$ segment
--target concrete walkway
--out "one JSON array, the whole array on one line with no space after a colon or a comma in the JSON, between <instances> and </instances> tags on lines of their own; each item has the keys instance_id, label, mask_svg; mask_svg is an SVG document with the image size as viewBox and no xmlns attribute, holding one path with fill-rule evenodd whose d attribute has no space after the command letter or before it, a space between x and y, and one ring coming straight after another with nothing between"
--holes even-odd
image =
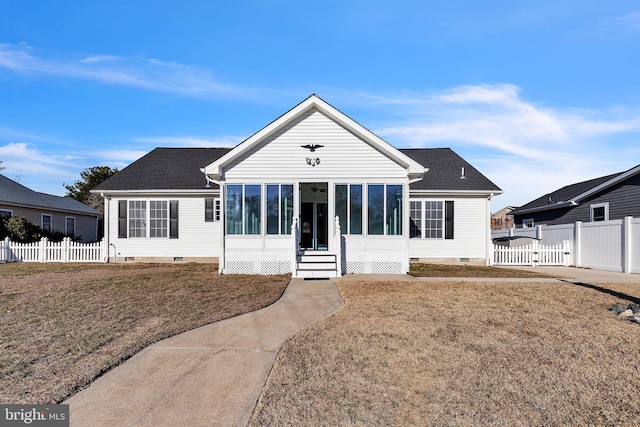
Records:
<instances>
[{"instance_id":1,"label":"concrete walkway","mask_svg":"<svg viewBox=\"0 0 640 427\"><path fill-rule=\"evenodd\" d=\"M70 426L246 426L280 348L287 339L297 331L330 315L340 309L344 303L333 280L306 281L293 278L281 299L264 309L225 320L184 333L151 345L118 367L96 380L91 386L64 402L70 405Z\"/></svg>"}]
</instances>

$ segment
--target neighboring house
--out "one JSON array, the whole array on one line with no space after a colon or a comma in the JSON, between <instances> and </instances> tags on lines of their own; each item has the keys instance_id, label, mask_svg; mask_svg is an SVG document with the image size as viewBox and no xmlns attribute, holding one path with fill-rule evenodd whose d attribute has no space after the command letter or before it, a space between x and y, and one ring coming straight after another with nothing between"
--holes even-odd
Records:
<instances>
[{"instance_id":1,"label":"neighboring house","mask_svg":"<svg viewBox=\"0 0 640 427\"><path fill-rule=\"evenodd\" d=\"M19 216L27 219L46 231L56 231L75 236L84 241L93 241L97 240L98 219L101 213L73 199L36 192L0 174L0 216Z\"/></svg>"},{"instance_id":2,"label":"neighboring house","mask_svg":"<svg viewBox=\"0 0 640 427\"><path fill-rule=\"evenodd\" d=\"M538 198L516 209L512 213L517 227L532 227L540 225L552 225L572 223L577 221L588 222L621 219L628 216L633 217L640 217L640 164L626 171L589 180L567 186Z\"/></svg>"},{"instance_id":3,"label":"neighboring house","mask_svg":"<svg viewBox=\"0 0 640 427\"><path fill-rule=\"evenodd\" d=\"M435 262L468 262L486 264L490 256L490 199L503 191L450 149L397 149L316 96L312 95L234 148L157 148L99 185L94 191L105 196L105 234L110 251L110 259L119 261L162 260L218 262L221 273L273 274L290 272L297 277L324 277L350 273L407 273L410 259ZM342 236L336 239L338 226Z\"/></svg>"},{"instance_id":4,"label":"neighboring house","mask_svg":"<svg viewBox=\"0 0 640 427\"><path fill-rule=\"evenodd\" d=\"M514 224L513 217L511 214L512 211L518 207L512 206L507 206L491 215L491 230L502 230L506 229L513 228Z\"/></svg>"}]
</instances>

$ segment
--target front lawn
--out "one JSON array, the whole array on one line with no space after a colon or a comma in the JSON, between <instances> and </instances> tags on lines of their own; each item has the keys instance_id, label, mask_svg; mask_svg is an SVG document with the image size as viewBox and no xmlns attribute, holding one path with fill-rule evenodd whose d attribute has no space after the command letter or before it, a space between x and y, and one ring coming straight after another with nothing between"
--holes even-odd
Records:
<instances>
[{"instance_id":1,"label":"front lawn","mask_svg":"<svg viewBox=\"0 0 640 427\"><path fill-rule=\"evenodd\" d=\"M289 276L219 276L215 265L203 264L156 265L150 264L115 265L89 264L34 264L20 263L0 265L0 403L50 403L59 402L87 385L99 375L152 343L169 336L226 318L265 307L278 299L289 282Z\"/></svg>"},{"instance_id":2,"label":"front lawn","mask_svg":"<svg viewBox=\"0 0 640 427\"><path fill-rule=\"evenodd\" d=\"M470 277L493 278L549 278L554 277L547 274L517 269L518 268L502 268L486 266L481 266L465 264L451 264L410 263L410 275L416 277Z\"/></svg>"},{"instance_id":3,"label":"front lawn","mask_svg":"<svg viewBox=\"0 0 640 427\"><path fill-rule=\"evenodd\" d=\"M296 334L282 348L255 410L251 425L288 425L305 426L328 425L461 425L545 426L550 425L636 425L640 417L640 324L618 319L610 310L613 304L640 297L640 284L599 284L603 288L622 293L615 295L565 282L466 282L462 279L454 282L391 282L337 281L346 305L340 312ZM623 293L630 299L619 299Z\"/></svg>"}]
</instances>

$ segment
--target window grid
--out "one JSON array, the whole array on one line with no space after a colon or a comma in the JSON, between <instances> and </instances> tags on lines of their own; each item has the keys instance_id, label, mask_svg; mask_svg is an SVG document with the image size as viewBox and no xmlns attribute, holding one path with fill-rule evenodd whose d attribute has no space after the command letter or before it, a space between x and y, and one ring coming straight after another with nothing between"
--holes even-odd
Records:
<instances>
[{"instance_id":1,"label":"window grid","mask_svg":"<svg viewBox=\"0 0 640 427\"><path fill-rule=\"evenodd\" d=\"M410 238L421 238L422 236L423 223L422 218L422 212L423 208L422 205L422 201L410 201Z\"/></svg>"},{"instance_id":2,"label":"window grid","mask_svg":"<svg viewBox=\"0 0 640 427\"><path fill-rule=\"evenodd\" d=\"M146 237L146 201L129 201L129 237Z\"/></svg>"},{"instance_id":3,"label":"window grid","mask_svg":"<svg viewBox=\"0 0 640 427\"><path fill-rule=\"evenodd\" d=\"M168 221L167 201L149 201L149 214L150 218L149 222L150 228L150 237L154 238L157 237L167 237Z\"/></svg>"},{"instance_id":4,"label":"window grid","mask_svg":"<svg viewBox=\"0 0 640 427\"><path fill-rule=\"evenodd\" d=\"M68 235L75 235L75 217L66 217L65 223L65 233Z\"/></svg>"},{"instance_id":5,"label":"window grid","mask_svg":"<svg viewBox=\"0 0 640 427\"><path fill-rule=\"evenodd\" d=\"M444 236L444 202L440 200L420 200L410 200L410 238L437 239L442 239Z\"/></svg>"}]
</instances>

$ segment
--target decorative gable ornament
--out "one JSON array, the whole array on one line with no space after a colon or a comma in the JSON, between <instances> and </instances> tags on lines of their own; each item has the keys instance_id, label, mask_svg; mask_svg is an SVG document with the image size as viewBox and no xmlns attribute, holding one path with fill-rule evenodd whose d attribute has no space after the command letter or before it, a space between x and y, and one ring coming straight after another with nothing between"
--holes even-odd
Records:
<instances>
[{"instance_id":1,"label":"decorative gable ornament","mask_svg":"<svg viewBox=\"0 0 640 427\"><path fill-rule=\"evenodd\" d=\"M320 164L320 159L318 158L306 158L306 160L307 164L312 166L313 167Z\"/></svg>"}]
</instances>

